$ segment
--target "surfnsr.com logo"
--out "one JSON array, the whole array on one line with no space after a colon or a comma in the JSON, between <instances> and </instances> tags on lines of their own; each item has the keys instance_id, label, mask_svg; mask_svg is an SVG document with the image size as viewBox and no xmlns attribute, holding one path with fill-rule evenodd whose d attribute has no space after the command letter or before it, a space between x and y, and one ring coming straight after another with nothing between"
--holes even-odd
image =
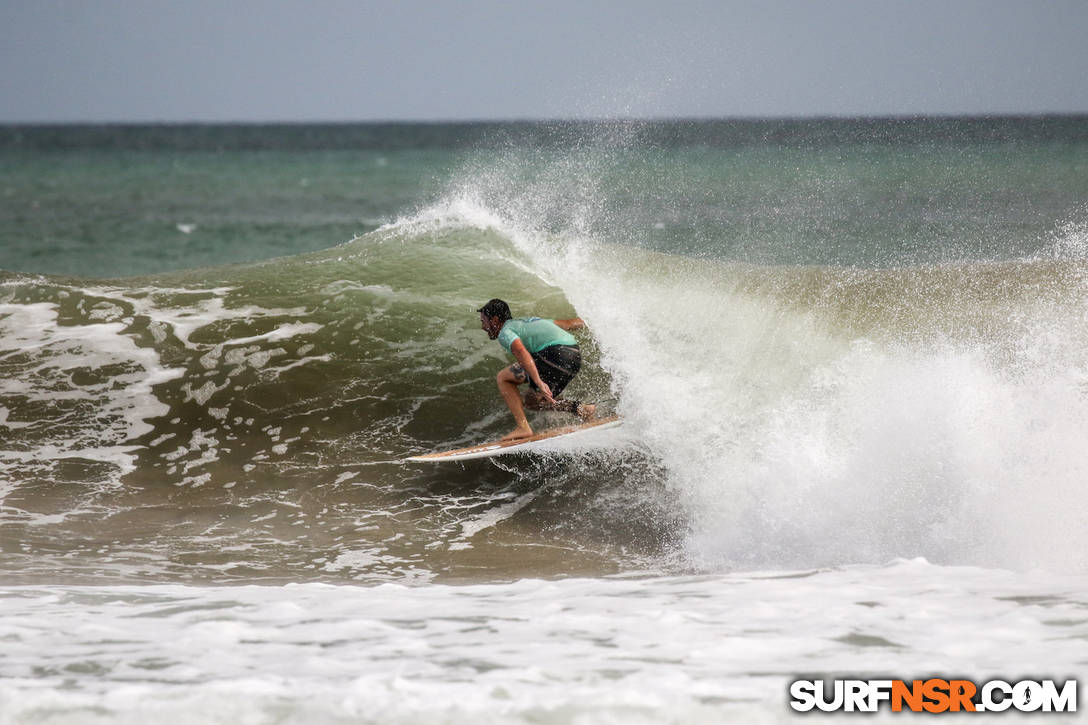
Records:
<instances>
[{"instance_id":1,"label":"surfnsr.com logo","mask_svg":"<svg viewBox=\"0 0 1088 725\"><path fill-rule=\"evenodd\" d=\"M967 680L931 678L926 680L859 679L813 680L796 680L790 684L790 705L795 711L806 712L817 710L825 712L875 712L887 705L894 712L906 711L932 713L959 712L1077 712L1078 680L1068 680L1060 684L1053 680L1024 680L1013 683L1002 680L992 680L979 684Z\"/></svg>"}]
</instances>

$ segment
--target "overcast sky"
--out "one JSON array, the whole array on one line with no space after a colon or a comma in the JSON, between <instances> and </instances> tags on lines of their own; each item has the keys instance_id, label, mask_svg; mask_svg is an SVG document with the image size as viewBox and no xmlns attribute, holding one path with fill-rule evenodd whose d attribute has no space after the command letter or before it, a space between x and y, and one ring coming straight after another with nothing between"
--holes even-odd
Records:
<instances>
[{"instance_id":1,"label":"overcast sky","mask_svg":"<svg viewBox=\"0 0 1088 725\"><path fill-rule=\"evenodd\" d=\"M184 121L429 120L533 118L866 115L1088 112L1088 0L793 0L613 0L409 0L381 2L335 0L0 0L0 121Z\"/></svg>"}]
</instances>

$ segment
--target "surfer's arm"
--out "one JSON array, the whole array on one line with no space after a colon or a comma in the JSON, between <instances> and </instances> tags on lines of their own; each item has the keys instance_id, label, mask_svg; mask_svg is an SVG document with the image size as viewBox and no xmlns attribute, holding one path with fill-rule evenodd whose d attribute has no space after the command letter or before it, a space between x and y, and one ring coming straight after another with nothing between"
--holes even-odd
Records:
<instances>
[{"instance_id":1,"label":"surfer's arm","mask_svg":"<svg viewBox=\"0 0 1088 725\"><path fill-rule=\"evenodd\" d=\"M563 319L557 319L552 321L561 328L567 331L581 329L585 327L584 321L580 318Z\"/></svg>"},{"instance_id":2,"label":"surfer's arm","mask_svg":"<svg viewBox=\"0 0 1088 725\"><path fill-rule=\"evenodd\" d=\"M538 387L548 402L555 403L549 386L541 380L538 370L532 357L523 343L519 338L515 338L511 344L510 349L515 358L531 381Z\"/></svg>"}]
</instances>

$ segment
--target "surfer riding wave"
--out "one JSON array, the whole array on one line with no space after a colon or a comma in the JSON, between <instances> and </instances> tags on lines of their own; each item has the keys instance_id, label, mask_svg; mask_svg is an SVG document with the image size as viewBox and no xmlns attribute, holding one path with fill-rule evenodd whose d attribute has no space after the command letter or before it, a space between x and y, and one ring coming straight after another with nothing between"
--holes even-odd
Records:
<instances>
[{"instance_id":1,"label":"surfer riding wave","mask_svg":"<svg viewBox=\"0 0 1088 725\"><path fill-rule=\"evenodd\" d=\"M492 299L479 309L482 328L492 340L497 339L504 349L513 355L517 362L499 371L496 377L498 388L513 416L517 427L501 439L512 440L531 437L533 433L526 416L525 409L569 412L587 421L595 416L595 406L561 398L562 392L581 368L581 354L576 339L569 331L585 328L582 318L551 320L535 317L513 318L507 303L500 299ZM527 383L530 389L522 396L517 387Z\"/></svg>"}]
</instances>

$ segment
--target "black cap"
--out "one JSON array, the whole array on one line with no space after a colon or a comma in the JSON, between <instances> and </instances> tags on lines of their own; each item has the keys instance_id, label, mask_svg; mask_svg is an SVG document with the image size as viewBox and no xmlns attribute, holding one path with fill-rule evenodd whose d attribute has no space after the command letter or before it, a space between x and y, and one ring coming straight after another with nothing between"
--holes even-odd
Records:
<instances>
[{"instance_id":1,"label":"black cap","mask_svg":"<svg viewBox=\"0 0 1088 725\"><path fill-rule=\"evenodd\" d=\"M512 318L509 306L505 301L496 298L490 300L482 307L478 311L488 317L499 317L503 322Z\"/></svg>"}]
</instances>

